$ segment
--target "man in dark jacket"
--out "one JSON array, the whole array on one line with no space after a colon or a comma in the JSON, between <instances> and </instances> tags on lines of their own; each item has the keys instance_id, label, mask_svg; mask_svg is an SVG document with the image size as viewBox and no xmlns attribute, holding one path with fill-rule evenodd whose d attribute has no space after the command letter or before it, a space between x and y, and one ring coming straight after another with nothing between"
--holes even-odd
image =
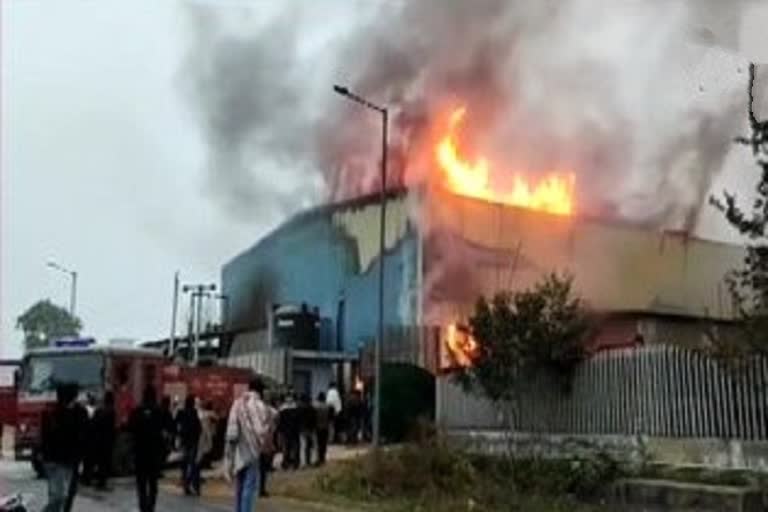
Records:
<instances>
[{"instance_id":1,"label":"man in dark jacket","mask_svg":"<svg viewBox=\"0 0 768 512\"><path fill-rule=\"evenodd\" d=\"M298 469L300 464L300 444L301 422L301 413L297 406L294 396L289 394L279 411L277 424L282 446L283 454L283 469Z\"/></svg>"},{"instance_id":2,"label":"man in dark jacket","mask_svg":"<svg viewBox=\"0 0 768 512\"><path fill-rule=\"evenodd\" d=\"M49 500L43 512L67 512L71 509L77 489L77 471L83 456L88 419L86 410L76 402L79 389L77 384L71 383L57 386L57 402L53 409L43 414L41 433L41 452L48 481Z\"/></svg>"},{"instance_id":3,"label":"man in dark jacket","mask_svg":"<svg viewBox=\"0 0 768 512\"><path fill-rule=\"evenodd\" d=\"M162 464L162 456L164 445L162 416L157 403L156 391L150 386L145 389L142 402L132 413L129 422L129 428L133 435L134 445L135 468L139 506L140 512L154 512L157 497L159 476Z\"/></svg>"},{"instance_id":4,"label":"man in dark jacket","mask_svg":"<svg viewBox=\"0 0 768 512\"><path fill-rule=\"evenodd\" d=\"M301 396L299 407L300 415L300 425L301 439L304 449L304 457L306 467L311 467L312 463L315 440L317 424L317 418L316 411L309 396L305 394Z\"/></svg>"},{"instance_id":5,"label":"man in dark jacket","mask_svg":"<svg viewBox=\"0 0 768 512\"><path fill-rule=\"evenodd\" d=\"M106 489L107 481L111 471L112 465L112 459L116 435L116 422L114 394L111 392L106 392L104 396L102 405L96 409L92 421L92 429L94 434L93 443L96 455L94 459L95 463L95 468L96 484L99 489Z\"/></svg>"},{"instance_id":6,"label":"man in dark jacket","mask_svg":"<svg viewBox=\"0 0 768 512\"><path fill-rule=\"evenodd\" d=\"M317 464L321 465L325 464L331 424L332 422L332 408L326 403L326 394L320 391L315 405L316 423L317 451Z\"/></svg>"},{"instance_id":7,"label":"man in dark jacket","mask_svg":"<svg viewBox=\"0 0 768 512\"><path fill-rule=\"evenodd\" d=\"M196 406L196 397L193 395L187 395L185 402L185 407L179 413L177 419L179 431L179 437L183 455L182 475L185 495L200 495L200 472L197 455L199 443L202 432L202 424Z\"/></svg>"}]
</instances>

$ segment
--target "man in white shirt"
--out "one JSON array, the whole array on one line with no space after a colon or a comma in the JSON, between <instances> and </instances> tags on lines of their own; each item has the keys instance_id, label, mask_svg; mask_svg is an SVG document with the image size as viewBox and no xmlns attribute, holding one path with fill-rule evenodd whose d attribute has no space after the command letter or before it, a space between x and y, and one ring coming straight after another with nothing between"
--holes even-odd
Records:
<instances>
[{"instance_id":1,"label":"man in white shirt","mask_svg":"<svg viewBox=\"0 0 768 512\"><path fill-rule=\"evenodd\" d=\"M343 406L340 394L338 390L335 382L331 382L326 397L326 404L330 407L331 411L333 429L329 438L338 442L340 441L338 437L341 431L340 424L341 426L341 414Z\"/></svg>"}]
</instances>

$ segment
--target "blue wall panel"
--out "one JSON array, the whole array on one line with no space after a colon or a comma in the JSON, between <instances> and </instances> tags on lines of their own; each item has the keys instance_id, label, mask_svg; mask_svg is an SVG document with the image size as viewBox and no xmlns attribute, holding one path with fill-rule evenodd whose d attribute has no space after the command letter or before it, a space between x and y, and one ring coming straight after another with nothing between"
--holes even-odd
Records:
<instances>
[{"instance_id":1,"label":"blue wall panel","mask_svg":"<svg viewBox=\"0 0 768 512\"><path fill-rule=\"evenodd\" d=\"M222 274L223 291L230 297L230 319L234 326L262 326L266 303L306 303L311 307L317 307L329 326L321 339L325 349L335 349L338 332L337 319L340 299L344 299L344 320L340 336L343 350L356 351L362 343L375 337L377 328L378 266L381 259L377 259L366 269L361 272L356 242L332 222L332 211L327 209L298 216L225 265ZM385 256L385 325L406 325L415 321L415 301L411 300L416 280L417 238L411 229Z\"/></svg>"}]
</instances>

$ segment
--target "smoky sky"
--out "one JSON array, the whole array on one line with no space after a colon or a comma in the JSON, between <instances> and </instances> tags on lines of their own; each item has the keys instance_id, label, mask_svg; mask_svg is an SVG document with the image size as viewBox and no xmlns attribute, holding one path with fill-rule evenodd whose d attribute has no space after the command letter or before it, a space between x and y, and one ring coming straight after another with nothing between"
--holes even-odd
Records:
<instances>
[{"instance_id":1,"label":"smoky sky","mask_svg":"<svg viewBox=\"0 0 768 512\"><path fill-rule=\"evenodd\" d=\"M284 10L266 19L249 10L220 9L204 4L189 5L190 48L180 72L183 91L200 123L208 149L209 189L214 200L240 219L270 211L285 213L312 201L347 198L376 190L380 146L378 117L333 95L330 87L336 80L391 110L390 185L395 186L424 181L432 176L430 127L445 108L467 107L466 137L469 149L489 155L501 169L493 178L503 183L506 169L523 170L534 175L555 170L575 171L580 205L648 224L691 228L696 222L700 205L721 167L745 112L745 65L728 53L738 44L740 2L726 8L716 2L555 0L529 1L487 0L421 0L417 2L372 3L371 12L324 45L306 43L318 19L305 2L291 2ZM270 185L265 168L286 176L290 185L279 188ZM694 70L714 68L727 79L697 76Z\"/></svg>"},{"instance_id":2,"label":"smoky sky","mask_svg":"<svg viewBox=\"0 0 768 512\"><path fill-rule=\"evenodd\" d=\"M347 85L392 109L391 168L393 183L426 175L424 147L429 145L435 110L452 101L467 102L469 146L538 172L561 160L579 166L578 192L607 203L606 210L655 223L660 218L686 219L710 176L699 171L706 141L715 141L710 169L715 169L723 137L744 133L746 104L736 107L734 134L727 125L731 100L745 102L746 67L735 54L748 54L736 35L742 23L757 29L755 42L764 40L761 21L739 15L738 3L717 0L537 1L445 1L305 0L252 2L121 0L40 2L0 1L2 12L2 276L2 354L19 354L21 334L14 321L30 304L43 297L66 306L69 297L68 278L44 267L49 257L80 272L77 309L89 334L104 342L113 336L153 340L169 333L172 277L177 269L187 283L216 281L223 264L295 210L316 202L374 190L380 149L378 117L333 94L332 83ZM715 175L710 192L750 190L756 171L749 149L731 146L723 175ZM705 208L704 237L734 240L719 213ZM763 118L768 112L765 68L758 78Z\"/></svg>"}]
</instances>

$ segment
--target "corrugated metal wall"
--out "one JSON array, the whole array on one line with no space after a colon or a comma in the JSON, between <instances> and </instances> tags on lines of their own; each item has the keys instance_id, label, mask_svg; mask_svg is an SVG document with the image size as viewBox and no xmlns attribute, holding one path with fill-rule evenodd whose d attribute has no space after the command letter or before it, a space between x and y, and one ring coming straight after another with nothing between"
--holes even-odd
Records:
<instances>
[{"instance_id":1,"label":"corrugated metal wall","mask_svg":"<svg viewBox=\"0 0 768 512\"><path fill-rule=\"evenodd\" d=\"M739 371L728 370L701 354L677 347L662 345L602 353L577 368L570 392L548 379L542 378L528 383L513 423L516 431L548 433L645 435L671 437L709 437L754 440L768 440L768 361L764 359L751 361ZM500 411L486 400L466 393L446 376L437 381L437 421L444 428L501 428L505 425Z\"/></svg>"},{"instance_id":2,"label":"corrugated metal wall","mask_svg":"<svg viewBox=\"0 0 768 512\"><path fill-rule=\"evenodd\" d=\"M382 348L384 362L408 363L425 369L433 374L437 373L439 362L439 338L440 332L438 328L431 326L406 326L404 327L389 327L385 329L385 342ZM372 377L374 372L373 367L373 339L361 350L361 372L363 377Z\"/></svg>"},{"instance_id":3,"label":"corrugated metal wall","mask_svg":"<svg viewBox=\"0 0 768 512\"><path fill-rule=\"evenodd\" d=\"M281 384L286 384L290 376L289 349L273 349L275 350L260 351L247 354L229 357L222 363L226 366L251 369L258 374L266 376L274 379Z\"/></svg>"}]
</instances>

